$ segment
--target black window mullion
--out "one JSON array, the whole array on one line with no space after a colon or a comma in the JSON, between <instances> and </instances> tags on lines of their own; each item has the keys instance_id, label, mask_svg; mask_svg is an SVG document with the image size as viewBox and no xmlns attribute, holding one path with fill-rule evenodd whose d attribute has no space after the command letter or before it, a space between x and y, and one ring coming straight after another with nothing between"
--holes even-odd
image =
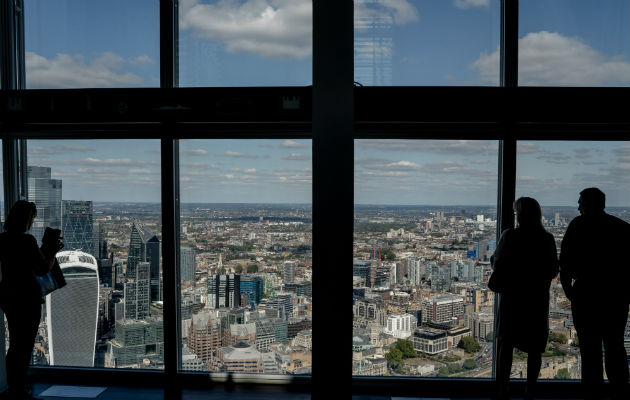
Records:
<instances>
[{"instance_id":1,"label":"black window mullion","mask_svg":"<svg viewBox=\"0 0 630 400\"><path fill-rule=\"evenodd\" d=\"M351 396L352 302L351 291L352 279L353 221L353 50L353 0L319 0L313 2L313 101L312 105L313 149L313 310L312 398L328 398L332 392L338 397L345 398Z\"/></svg>"},{"instance_id":2,"label":"black window mullion","mask_svg":"<svg viewBox=\"0 0 630 400\"><path fill-rule=\"evenodd\" d=\"M178 0L160 0L160 88L170 88L178 86Z\"/></svg>"},{"instance_id":3,"label":"black window mullion","mask_svg":"<svg viewBox=\"0 0 630 400\"><path fill-rule=\"evenodd\" d=\"M512 205L515 199L516 161L516 148L515 129L516 123L513 119L517 114L509 111L502 122L502 139L499 143L498 162L498 183L497 216L497 240L505 229L512 228L514 224ZM501 0L501 9L500 78L500 85L505 88L516 88L518 84L518 11L519 5L518 0ZM493 342L492 376L496 376L497 352L497 343L495 334ZM495 297L494 310L494 332L497 332L497 324L498 306L501 299L498 293Z\"/></svg>"},{"instance_id":4,"label":"black window mullion","mask_svg":"<svg viewBox=\"0 0 630 400\"><path fill-rule=\"evenodd\" d=\"M169 382L177 382L176 378L181 364L181 336L179 314L180 294L179 275L179 166L178 140L171 136L174 129L173 125L163 121L161 144L162 241L162 268L164 312L163 317L164 341L164 371ZM178 15L178 0L160 0L160 88L165 89L170 89L178 86L178 61L177 57ZM178 385L169 385L169 389L175 391L168 395L177 398L181 395Z\"/></svg>"}]
</instances>

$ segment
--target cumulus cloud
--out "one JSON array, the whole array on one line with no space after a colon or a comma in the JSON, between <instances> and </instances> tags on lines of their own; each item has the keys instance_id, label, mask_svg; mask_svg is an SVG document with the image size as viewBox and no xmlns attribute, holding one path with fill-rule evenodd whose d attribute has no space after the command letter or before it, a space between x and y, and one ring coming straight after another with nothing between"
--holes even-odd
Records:
<instances>
[{"instance_id":1,"label":"cumulus cloud","mask_svg":"<svg viewBox=\"0 0 630 400\"><path fill-rule=\"evenodd\" d=\"M228 150L224 152L224 154L225 156L235 158L258 158L258 156L256 155L251 155L233 151Z\"/></svg>"},{"instance_id":2,"label":"cumulus cloud","mask_svg":"<svg viewBox=\"0 0 630 400\"><path fill-rule=\"evenodd\" d=\"M198 0L182 0L179 7L180 29L189 30L199 37L221 42L228 52L255 54L266 58L279 59L304 59L311 56L312 50L312 0L223 0L213 4L205 4Z\"/></svg>"},{"instance_id":3,"label":"cumulus cloud","mask_svg":"<svg viewBox=\"0 0 630 400\"><path fill-rule=\"evenodd\" d=\"M490 0L455 0L454 4L455 8L466 9L474 7L488 7L490 3Z\"/></svg>"},{"instance_id":4,"label":"cumulus cloud","mask_svg":"<svg viewBox=\"0 0 630 400\"><path fill-rule=\"evenodd\" d=\"M292 153L288 155L281 158L284 160L295 161L306 161L311 159L312 158L308 155L296 153Z\"/></svg>"},{"instance_id":5,"label":"cumulus cloud","mask_svg":"<svg viewBox=\"0 0 630 400\"><path fill-rule=\"evenodd\" d=\"M59 53L55 57L50 59L32 52L26 52L25 58L27 87L32 88L70 88L93 87L135 86L143 84L143 79L139 76L130 72L125 72L121 70L126 64L131 63L116 54L109 52L102 53L90 61L81 55L72 55Z\"/></svg>"},{"instance_id":6,"label":"cumulus cloud","mask_svg":"<svg viewBox=\"0 0 630 400\"><path fill-rule=\"evenodd\" d=\"M204 149L190 149L188 150L183 150L181 151L181 155L188 156L203 156L208 155L208 151Z\"/></svg>"},{"instance_id":7,"label":"cumulus cloud","mask_svg":"<svg viewBox=\"0 0 630 400\"><path fill-rule=\"evenodd\" d=\"M541 146L535 143L527 142L519 142L517 145L517 152L521 154L541 153L545 151Z\"/></svg>"},{"instance_id":8,"label":"cumulus cloud","mask_svg":"<svg viewBox=\"0 0 630 400\"><path fill-rule=\"evenodd\" d=\"M282 143L282 147L285 148L303 148L307 147L307 145L302 143L297 142L293 140L286 140Z\"/></svg>"},{"instance_id":9,"label":"cumulus cloud","mask_svg":"<svg viewBox=\"0 0 630 400\"><path fill-rule=\"evenodd\" d=\"M621 56L608 56L591 47L578 38L568 37L556 32L541 31L529 33L519 40L519 85L526 86L612 86L627 85L630 81L630 63ZM469 66L477 71L481 80L496 83L499 76L499 49L490 54L483 54Z\"/></svg>"}]
</instances>

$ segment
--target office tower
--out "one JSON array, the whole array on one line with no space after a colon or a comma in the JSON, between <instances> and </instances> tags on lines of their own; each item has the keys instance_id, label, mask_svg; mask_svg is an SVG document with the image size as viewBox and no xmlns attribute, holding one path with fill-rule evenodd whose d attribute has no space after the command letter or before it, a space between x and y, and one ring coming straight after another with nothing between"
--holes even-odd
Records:
<instances>
[{"instance_id":1,"label":"office tower","mask_svg":"<svg viewBox=\"0 0 630 400\"><path fill-rule=\"evenodd\" d=\"M206 311L201 312L192 316L187 338L187 345L204 363L210 360L221 345L221 338L220 325L219 321Z\"/></svg>"},{"instance_id":2,"label":"office tower","mask_svg":"<svg viewBox=\"0 0 630 400\"><path fill-rule=\"evenodd\" d=\"M433 321L436 322L450 322L454 319L459 319L463 317L464 313L464 298L457 296L440 296L438 297L422 300L421 304L422 308L422 314L423 322Z\"/></svg>"},{"instance_id":3,"label":"office tower","mask_svg":"<svg viewBox=\"0 0 630 400\"><path fill-rule=\"evenodd\" d=\"M297 296L304 296L312 298L312 282L304 282L300 283L285 284L284 291L293 293Z\"/></svg>"},{"instance_id":4,"label":"office tower","mask_svg":"<svg viewBox=\"0 0 630 400\"><path fill-rule=\"evenodd\" d=\"M187 247L180 247L180 274L181 280L192 282L196 281L195 280L196 265L195 260L195 252L193 248Z\"/></svg>"},{"instance_id":5,"label":"office tower","mask_svg":"<svg viewBox=\"0 0 630 400\"><path fill-rule=\"evenodd\" d=\"M161 299L160 292L160 242L155 234L135 221L132 226L129 249L126 275L129 277L134 277L136 273L136 268L139 262L148 262L150 265L150 301L158 301Z\"/></svg>"},{"instance_id":6,"label":"office tower","mask_svg":"<svg viewBox=\"0 0 630 400\"><path fill-rule=\"evenodd\" d=\"M78 251L63 251L58 253L57 259L68 285L52 293L46 297L46 316L48 331L50 365L93 367L94 363L96 338L98 324L99 302L99 291L97 263L94 257L86 253Z\"/></svg>"},{"instance_id":7,"label":"office tower","mask_svg":"<svg viewBox=\"0 0 630 400\"><path fill-rule=\"evenodd\" d=\"M289 292L284 294L278 294L273 298L267 301L267 304L274 308L277 308L279 311L279 318L281 318L288 321L293 314L293 296Z\"/></svg>"},{"instance_id":8,"label":"office tower","mask_svg":"<svg viewBox=\"0 0 630 400\"><path fill-rule=\"evenodd\" d=\"M164 338L163 325L161 320L153 319L139 321L137 320L117 320L115 326L115 337L112 341L108 342L107 364L112 367L138 367L143 364L145 359L151 362L162 362L164 359Z\"/></svg>"},{"instance_id":9,"label":"office tower","mask_svg":"<svg viewBox=\"0 0 630 400\"><path fill-rule=\"evenodd\" d=\"M364 282L364 286L368 287L372 287L371 264L372 264L371 260L363 260L353 259L353 276L356 276L362 278Z\"/></svg>"},{"instance_id":10,"label":"office tower","mask_svg":"<svg viewBox=\"0 0 630 400\"><path fill-rule=\"evenodd\" d=\"M295 279L295 262L293 261L285 261L283 267L284 274L283 283L293 283Z\"/></svg>"},{"instance_id":11,"label":"office tower","mask_svg":"<svg viewBox=\"0 0 630 400\"><path fill-rule=\"evenodd\" d=\"M101 258L97 260L99 272L99 278L101 284L107 287L114 287L115 283L115 269L113 257L113 252L109 258Z\"/></svg>"},{"instance_id":12,"label":"office tower","mask_svg":"<svg viewBox=\"0 0 630 400\"><path fill-rule=\"evenodd\" d=\"M33 166L27 166L28 186L28 200L35 203L37 208L37 216L34 221L30 231L40 244L46 226L57 229L62 229L61 207L62 191L62 181L57 179L51 179L51 168L47 167Z\"/></svg>"},{"instance_id":13,"label":"office tower","mask_svg":"<svg viewBox=\"0 0 630 400\"><path fill-rule=\"evenodd\" d=\"M258 276L252 275L241 275L240 280L240 291L241 295L246 295L249 303L253 303L258 304L261 302L264 290L264 283L262 278Z\"/></svg>"},{"instance_id":14,"label":"office tower","mask_svg":"<svg viewBox=\"0 0 630 400\"><path fill-rule=\"evenodd\" d=\"M62 200L62 232L64 239L65 250L78 250L92 254L95 258L99 255L94 252L93 211L92 201Z\"/></svg>"},{"instance_id":15,"label":"office tower","mask_svg":"<svg viewBox=\"0 0 630 400\"><path fill-rule=\"evenodd\" d=\"M240 275L236 274L231 274L227 275L215 275L208 278L208 294L207 303L209 308L236 308L240 307Z\"/></svg>"},{"instance_id":16,"label":"office tower","mask_svg":"<svg viewBox=\"0 0 630 400\"><path fill-rule=\"evenodd\" d=\"M139 262L136 267L136 278L128 278L124 286L125 315L125 319L143 320L148 318L150 314L150 277L150 262Z\"/></svg>"}]
</instances>

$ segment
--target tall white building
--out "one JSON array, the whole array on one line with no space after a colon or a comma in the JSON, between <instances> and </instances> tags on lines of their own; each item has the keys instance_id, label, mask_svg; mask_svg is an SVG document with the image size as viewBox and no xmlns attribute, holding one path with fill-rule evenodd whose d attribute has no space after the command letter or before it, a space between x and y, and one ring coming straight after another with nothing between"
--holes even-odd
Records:
<instances>
[{"instance_id":1,"label":"tall white building","mask_svg":"<svg viewBox=\"0 0 630 400\"><path fill-rule=\"evenodd\" d=\"M80 251L62 251L57 254L57 259L68 285L46 296L46 315L49 341L50 365L74 366L83 367L94 367L95 348L98 323L99 297L99 284L97 263L95 258L91 255Z\"/></svg>"},{"instance_id":2,"label":"tall white building","mask_svg":"<svg viewBox=\"0 0 630 400\"><path fill-rule=\"evenodd\" d=\"M412 320L414 317L410 314L400 314L398 315L389 315L386 322L385 333L392 335L396 338L403 339L407 338L412 335L412 331L417 327L412 324Z\"/></svg>"}]
</instances>

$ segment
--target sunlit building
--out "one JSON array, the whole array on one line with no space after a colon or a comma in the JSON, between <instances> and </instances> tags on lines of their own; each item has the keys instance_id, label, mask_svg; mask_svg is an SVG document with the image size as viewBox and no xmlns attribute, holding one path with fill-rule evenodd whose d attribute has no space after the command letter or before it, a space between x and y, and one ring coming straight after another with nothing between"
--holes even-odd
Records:
<instances>
[{"instance_id":1,"label":"sunlit building","mask_svg":"<svg viewBox=\"0 0 630 400\"><path fill-rule=\"evenodd\" d=\"M96 261L92 255L78 251L62 251L57 254L58 261L67 283L65 287L55 291L46 297L46 319L48 330L48 339L51 365L90 367L94 367L95 346L98 326L99 306L99 286L98 271Z\"/></svg>"}]
</instances>

